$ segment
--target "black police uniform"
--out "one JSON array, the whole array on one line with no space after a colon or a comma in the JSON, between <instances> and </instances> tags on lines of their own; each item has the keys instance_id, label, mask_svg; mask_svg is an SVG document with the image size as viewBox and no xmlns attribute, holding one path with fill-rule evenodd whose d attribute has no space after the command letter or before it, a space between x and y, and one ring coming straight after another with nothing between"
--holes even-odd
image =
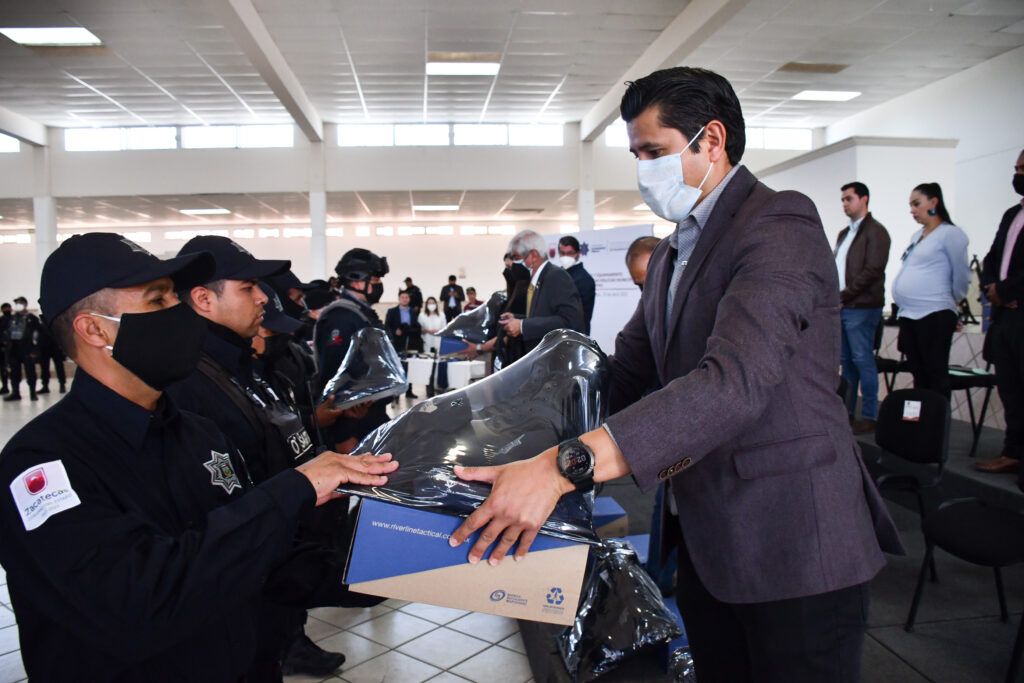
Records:
<instances>
[{"instance_id":1,"label":"black police uniform","mask_svg":"<svg viewBox=\"0 0 1024 683\"><path fill-rule=\"evenodd\" d=\"M64 363L66 356L51 332L45 325L40 325L38 334L37 359L40 367L39 380L40 388L39 393L49 393L50 365L52 361L61 392L63 393L66 385L66 374Z\"/></svg>"},{"instance_id":2,"label":"black police uniform","mask_svg":"<svg viewBox=\"0 0 1024 683\"><path fill-rule=\"evenodd\" d=\"M166 395L152 413L127 400L79 369L68 396L24 427L0 453L0 477L11 485L0 512L0 559L7 570L11 600L18 619L23 661L31 681L236 681L243 675L255 655L257 622L266 581L289 554L297 518L316 501L313 488L300 473L288 469L245 493L229 454L233 452L221 432L208 420L178 409ZM48 505L65 507L29 532L22 518L23 510ZM62 464L77 502L72 506L68 489L57 489L56 464ZM13 491L22 486L31 503L19 509Z\"/></svg>"},{"instance_id":3,"label":"black police uniform","mask_svg":"<svg viewBox=\"0 0 1024 683\"><path fill-rule=\"evenodd\" d=\"M39 329L41 325L39 319L33 314L26 312L15 312L8 322L5 337L5 347L11 383L11 397L19 396L19 387L22 377L22 369L24 369L24 376L31 395L35 396L36 373L33 355L36 350Z\"/></svg>"},{"instance_id":4,"label":"black police uniform","mask_svg":"<svg viewBox=\"0 0 1024 683\"><path fill-rule=\"evenodd\" d=\"M310 432L310 436L315 438L317 426L312 417L316 400L315 389L316 380L314 361L311 354L287 334L278 334L274 339L280 338L280 346L256 359L254 366L257 375L264 379L278 397L293 408L301 417L303 423ZM332 445L318 442L322 447ZM272 343L268 339L268 352Z\"/></svg>"},{"instance_id":5,"label":"black police uniform","mask_svg":"<svg viewBox=\"0 0 1024 683\"><path fill-rule=\"evenodd\" d=\"M319 391L334 377L347 351L351 341L359 330L371 326L383 329L383 324L371 306L354 296L346 288L339 299L322 310L315 328L314 336L320 382ZM339 443L351 437L361 439L377 427L389 420L386 410L389 400L375 401L364 418L356 419L343 416L337 420L329 431L334 443Z\"/></svg>"},{"instance_id":6,"label":"black police uniform","mask_svg":"<svg viewBox=\"0 0 1024 683\"><path fill-rule=\"evenodd\" d=\"M8 386L9 380L9 371L6 350L7 329L13 313L8 312L0 315L0 382L2 382L2 387L0 387L0 393L6 393L10 390Z\"/></svg>"}]
</instances>

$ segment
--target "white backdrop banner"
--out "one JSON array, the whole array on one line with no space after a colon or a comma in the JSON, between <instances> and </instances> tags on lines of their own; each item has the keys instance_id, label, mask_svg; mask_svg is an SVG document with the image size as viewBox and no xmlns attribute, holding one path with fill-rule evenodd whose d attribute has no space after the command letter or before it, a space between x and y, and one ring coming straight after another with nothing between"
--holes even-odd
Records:
<instances>
[{"instance_id":1,"label":"white backdrop banner","mask_svg":"<svg viewBox=\"0 0 1024 683\"><path fill-rule=\"evenodd\" d=\"M625 254L630 244L639 237L653 235L653 224L642 224L617 227L612 229L583 231L571 235L579 241L581 254L580 261L595 280L596 292L594 311L591 323L591 336L607 354L613 353L615 337L632 315L640 298L640 291L632 281L625 264ZM562 234L546 234L550 256L557 265L557 244Z\"/></svg>"}]
</instances>

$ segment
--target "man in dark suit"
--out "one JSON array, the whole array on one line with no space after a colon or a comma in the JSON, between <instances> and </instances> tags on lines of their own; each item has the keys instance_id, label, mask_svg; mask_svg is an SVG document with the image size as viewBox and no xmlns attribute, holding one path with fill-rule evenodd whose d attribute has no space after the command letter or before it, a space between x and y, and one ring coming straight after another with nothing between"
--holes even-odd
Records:
<instances>
[{"instance_id":1,"label":"man in dark suit","mask_svg":"<svg viewBox=\"0 0 1024 683\"><path fill-rule=\"evenodd\" d=\"M1012 472L1020 470L1020 461L1024 454L1024 238L1021 234L1024 226L1024 199L1004 213L991 248L984 260L981 281L986 296L992 304L992 321L987 333L983 350L984 358L995 365L997 386L1004 409L1006 428L1003 451L997 459L974 464L977 469L990 472ZM1017 194L1024 195L1024 150L1016 161L1013 186Z\"/></svg>"},{"instance_id":2,"label":"man in dark suit","mask_svg":"<svg viewBox=\"0 0 1024 683\"><path fill-rule=\"evenodd\" d=\"M570 275L564 270L549 262L547 244L542 236L531 230L523 230L510 241L508 250L516 261L521 261L531 271L531 280L527 290L526 317L509 312L501 315L499 321L508 337L522 336L527 352L533 349L549 331L565 328L583 332L585 324L581 299Z\"/></svg>"},{"instance_id":3,"label":"man in dark suit","mask_svg":"<svg viewBox=\"0 0 1024 683\"><path fill-rule=\"evenodd\" d=\"M422 309L423 303L423 297L420 288L414 284L412 278L407 276L404 281L405 286L410 298L410 306L415 312L417 316Z\"/></svg>"},{"instance_id":4,"label":"man in dark suit","mask_svg":"<svg viewBox=\"0 0 1024 683\"><path fill-rule=\"evenodd\" d=\"M489 543L497 542L489 560L496 564L519 538L518 556L523 556L561 494L629 474L645 492L668 479L679 522L674 528L679 551L677 598L688 632L697 677L702 681L858 681L870 579L885 565L883 550L902 552L898 534L862 462L841 398L836 394L839 351L838 279L831 251L812 201L799 193L771 191L739 164L744 148L744 122L737 97L726 79L703 69L680 67L656 72L629 85L621 106L633 153L639 158L638 178L642 196L655 213L678 224L676 231L652 253L640 304L617 339L613 368L612 415L602 427L527 460L496 468L455 468L462 478L494 483L490 497L451 535L452 546L463 542L474 529L484 529L468 556L478 562Z\"/></svg>"},{"instance_id":5,"label":"man in dark suit","mask_svg":"<svg viewBox=\"0 0 1024 683\"><path fill-rule=\"evenodd\" d=\"M596 287L594 279L585 269L580 259L581 254L579 241L574 237L568 235L561 238L558 243L559 263L571 277L580 295L584 316L584 328L582 332L589 336L596 295Z\"/></svg>"},{"instance_id":6,"label":"man in dark suit","mask_svg":"<svg viewBox=\"0 0 1024 683\"><path fill-rule=\"evenodd\" d=\"M455 275L450 275L448 279L448 285L442 288L441 293L439 298L442 303L444 314L446 321L450 321L461 312L462 303L465 299L463 288L456 283L457 279Z\"/></svg>"},{"instance_id":7,"label":"man in dark suit","mask_svg":"<svg viewBox=\"0 0 1024 683\"><path fill-rule=\"evenodd\" d=\"M842 339L841 356L841 371L848 384L846 404L854 434L873 432L876 425L878 405L878 373L874 356L874 341L884 305L884 282L891 241L886 229L868 212L869 190L863 182L850 182L841 187L841 199L844 212L849 220L849 225L839 233L835 251L836 266L839 276ZM863 397L861 420L855 420L858 386Z\"/></svg>"},{"instance_id":8,"label":"man in dark suit","mask_svg":"<svg viewBox=\"0 0 1024 683\"><path fill-rule=\"evenodd\" d=\"M399 304L387 310L385 318L385 327L392 338L396 350L400 352L407 351L422 351L421 327L417 319L417 315L411 305L411 298L407 289L399 292Z\"/></svg>"}]
</instances>

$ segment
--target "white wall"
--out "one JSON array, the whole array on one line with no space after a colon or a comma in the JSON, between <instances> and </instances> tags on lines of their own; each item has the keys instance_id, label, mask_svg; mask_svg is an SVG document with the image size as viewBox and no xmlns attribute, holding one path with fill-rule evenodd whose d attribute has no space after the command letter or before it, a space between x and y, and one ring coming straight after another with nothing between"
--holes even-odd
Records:
<instances>
[{"instance_id":1,"label":"white wall","mask_svg":"<svg viewBox=\"0 0 1024 683\"><path fill-rule=\"evenodd\" d=\"M1024 128L1021 124L1024 100L1024 48L1019 48L979 65L897 98L828 127L826 134L827 142L832 143L856 135L941 138L959 139L954 161L955 193L947 203L954 221L966 231L971 240L970 251L983 256L990 246L1002 213L1021 198L1012 191L1011 180L1015 161L1024 145ZM941 180L926 174L913 183ZM902 188L909 194L911 186ZM877 189L868 183L874 193Z\"/></svg>"}]
</instances>

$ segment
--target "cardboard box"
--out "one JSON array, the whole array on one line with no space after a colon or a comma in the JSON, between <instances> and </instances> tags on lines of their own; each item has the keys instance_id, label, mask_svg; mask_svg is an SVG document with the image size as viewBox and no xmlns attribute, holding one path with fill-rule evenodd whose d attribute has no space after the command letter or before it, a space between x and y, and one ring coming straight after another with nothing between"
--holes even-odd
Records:
<instances>
[{"instance_id":1,"label":"cardboard box","mask_svg":"<svg viewBox=\"0 0 1024 683\"><path fill-rule=\"evenodd\" d=\"M595 497L593 512L593 520L595 531L600 538L613 538L624 537L629 533L628 516L625 510L610 496Z\"/></svg>"},{"instance_id":2,"label":"cardboard box","mask_svg":"<svg viewBox=\"0 0 1024 683\"><path fill-rule=\"evenodd\" d=\"M573 624L581 593L589 546L539 535L523 561L515 563L510 554L495 568L485 561L471 566L466 558L479 532L456 549L448 545L448 537L463 521L459 518L422 509L400 506L364 498L360 503L345 579L351 590L368 594L529 620L565 625Z\"/></svg>"}]
</instances>

